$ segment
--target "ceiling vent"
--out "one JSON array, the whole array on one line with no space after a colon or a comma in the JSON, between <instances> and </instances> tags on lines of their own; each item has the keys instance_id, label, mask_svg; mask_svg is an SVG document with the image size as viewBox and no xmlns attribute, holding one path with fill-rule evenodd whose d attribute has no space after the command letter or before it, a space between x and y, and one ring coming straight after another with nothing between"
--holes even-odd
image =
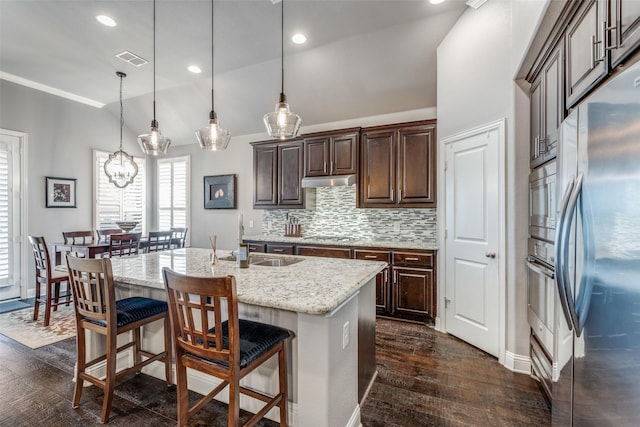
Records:
<instances>
[{"instance_id":1,"label":"ceiling vent","mask_svg":"<svg viewBox=\"0 0 640 427\"><path fill-rule=\"evenodd\" d=\"M124 51L122 52L115 55L115 56L120 59L128 63L137 67L139 67L148 63L150 61L148 61L141 57L135 54L128 51Z\"/></svg>"}]
</instances>

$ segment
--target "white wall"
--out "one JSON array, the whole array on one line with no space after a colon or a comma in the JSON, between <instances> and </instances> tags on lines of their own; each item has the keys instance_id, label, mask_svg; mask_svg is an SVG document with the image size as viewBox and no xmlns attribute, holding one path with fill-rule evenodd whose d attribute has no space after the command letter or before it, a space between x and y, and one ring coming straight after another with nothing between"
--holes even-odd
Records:
<instances>
[{"instance_id":1,"label":"white wall","mask_svg":"<svg viewBox=\"0 0 640 427\"><path fill-rule=\"evenodd\" d=\"M506 242L507 246L506 255L506 351L515 355L528 355L528 343L529 329L526 316L526 278L524 266L526 251L528 199L527 195L528 161L528 96L512 81L515 75L539 20L545 4L543 0L490 0L478 10L468 8L445 38L438 48L437 118L439 139L506 117L507 134L506 139Z\"/></svg>"}]
</instances>

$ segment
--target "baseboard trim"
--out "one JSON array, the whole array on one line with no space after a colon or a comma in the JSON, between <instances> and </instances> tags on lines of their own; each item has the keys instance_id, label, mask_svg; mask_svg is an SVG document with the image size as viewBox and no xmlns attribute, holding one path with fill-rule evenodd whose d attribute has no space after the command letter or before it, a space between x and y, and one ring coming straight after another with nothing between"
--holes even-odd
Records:
<instances>
[{"instance_id":1,"label":"baseboard trim","mask_svg":"<svg viewBox=\"0 0 640 427\"><path fill-rule=\"evenodd\" d=\"M361 420L361 418L360 405L356 405L352 414L348 422L346 427L362 427Z\"/></svg>"},{"instance_id":2,"label":"baseboard trim","mask_svg":"<svg viewBox=\"0 0 640 427\"><path fill-rule=\"evenodd\" d=\"M508 369L514 372L521 373L529 375L531 372L531 360L529 356L520 355L507 351L505 354L505 361L504 366Z\"/></svg>"}]
</instances>

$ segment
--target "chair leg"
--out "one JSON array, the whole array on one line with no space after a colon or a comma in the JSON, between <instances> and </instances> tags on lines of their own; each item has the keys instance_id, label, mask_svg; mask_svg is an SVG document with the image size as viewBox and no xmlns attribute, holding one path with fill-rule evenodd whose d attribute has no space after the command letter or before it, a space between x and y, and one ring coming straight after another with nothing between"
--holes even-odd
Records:
<instances>
[{"instance_id":1,"label":"chair leg","mask_svg":"<svg viewBox=\"0 0 640 427\"><path fill-rule=\"evenodd\" d=\"M39 308L41 295L41 285L36 279L36 284L35 288L36 292L35 294L34 309L33 320L37 322L39 312Z\"/></svg>"},{"instance_id":2,"label":"chair leg","mask_svg":"<svg viewBox=\"0 0 640 427\"><path fill-rule=\"evenodd\" d=\"M52 283L48 283L47 286L47 293L45 297L46 298L45 309L45 315L44 326L49 326L50 322L51 309L52 303L52 294L53 288Z\"/></svg>"},{"instance_id":3,"label":"chair leg","mask_svg":"<svg viewBox=\"0 0 640 427\"><path fill-rule=\"evenodd\" d=\"M57 312L59 302L60 300L60 282L56 282L54 286L54 292L51 296L53 300L54 298L53 310Z\"/></svg>"},{"instance_id":4,"label":"chair leg","mask_svg":"<svg viewBox=\"0 0 640 427\"><path fill-rule=\"evenodd\" d=\"M278 354L279 366L279 391L282 396L280 404L280 427L287 427L288 403L287 373L286 354L285 350L286 348L284 342L281 343L281 348Z\"/></svg>"},{"instance_id":5,"label":"chair leg","mask_svg":"<svg viewBox=\"0 0 640 427\"><path fill-rule=\"evenodd\" d=\"M141 349L142 349L141 344L141 335L140 326L132 331L133 335L134 347L134 363L136 367L142 362ZM137 367L136 372L137 374L141 373L141 369Z\"/></svg>"},{"instance_id":6,"label":"chair leg","mask_svg":"<svg viewBox=\"0 0 640 427\"><path fill-rule=\"evenodd\" d=\"M76 340L77 344L77 353L76 376L76 383L74 389L74 395L72 405L73 408L77 408L80 402L84 383L84 380L80 377L85 373L86 357L86 333L84 328L78 327Z\"/></svg>"},{"instance_id":7,"label":"chair leg","mask_svg":"<svg viewBox=\"0 0 640 427\"><path fill-rule=\"evenodd\" d=\"M239 382L236 375L230 373L229 384L229 396L228 419L228 426L239 426L239 409L240 391Z\"/></svg>"},{"instance_id":8,"label":"chair leg","mask_svg":"<svg viewBox=\"0 0 640 427\"><path fill-rule=\"evenodd\" d=\"M173 382L172 379L172 350L171 327L169 314L168 311L164 319L164 327L165 361L165 373L167 386L171 386Z\"/></svg>"},{"instance_id":9,"label":"chair leg","mask_svg":"<svg viewBox=\"0 0 640 427\"><path fill-rule=\"evenodd\" d=\"M117 337L115 333L113 334L109 333L107 336L106 373L104 394L103 401L103 406L101 416L101 422L105 424L108 420L110 411L112 404L115 385L116 364L117 344Z\"/></svg>"},{"instance_id":10,"label":"chair leg","mask_svg":"<svg viewBox=\"0 0 640 427\"><path fill-rule=\"evenodd\" d=\"M177 361L176 365L177 381L177 408L178 426L182 427L188 425L188 414L189 410L188 401L187 374L186 367L181 363L180 359L181 355L177 353L176 357Z\"/></svg>"}]
</instances>

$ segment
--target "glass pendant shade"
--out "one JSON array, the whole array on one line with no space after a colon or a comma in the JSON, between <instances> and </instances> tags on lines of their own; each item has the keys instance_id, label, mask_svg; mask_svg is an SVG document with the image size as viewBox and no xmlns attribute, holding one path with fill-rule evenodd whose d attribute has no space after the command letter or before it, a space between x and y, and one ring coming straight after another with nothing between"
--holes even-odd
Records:
<instances>
[{"instance_id":1,"label":"glass pendant shade","mask_svg":"<svg viewBox=\"0 0 640 427\"><path fill-rule=\"evenodd\" d=\"M196 131L196 135L201 148L212 151L216 151L225 150L229 143L232 134L227 130L220 127L217 121L217 117L215 112L211 111L208 125Z\"/></svg>"},{"instance_id":2,"label":"glass pendant shade","mask_svg":"<svg viewBox=\"0 0 640 427\"><path fill-rule=\"evenodd\" d=\"M138 168L132 156L120 149L114 153L109 155L107 160L104 164L104 169L105 173L109 179L109 181L119 188L123 188L132 183L138 172Z\"/></svg>"},{"instance_id":3,"label":"glass pendant shade","mask_svg":"<svg viewBox=\"0 0 640 427\"><path fill-rule=\"evenodd\" d=\"M138 142L142 150L145 154L157 156L166 154L172 140L161 134L156 120L152 120L149 133L138 136Z\"/></svg>"},{"instance_id":4,"label":"glass pendant shade","mask_svg":"<svg viewBox=\"0 0 640 427\"><path fill-rule=\"evenodd\" d=\"M297 136L300 128L301 122L300 116L290 111L289 105L286 101L286 96L281 92L279 101L275 107L275 111L265 114L263 119L268 133L272 138L287 139Z\"/></svg>"},{"instance_id":5,"label":"glass pendant shade","mask_svg":"<svg viewBox=\"0 0 640 427\"><path fill-rule=\"evenodd\" d=\"M115 73L120 79L120 143L119 150L110 155L104 165L104 170L110 182L114 184L118 188L123 188L132 183L138 172L138 167L134 160L134 157L122 150L122 138L124 122L122 95L122 82L126 74L119 71Z\"/></svg>"}]
</instances>

